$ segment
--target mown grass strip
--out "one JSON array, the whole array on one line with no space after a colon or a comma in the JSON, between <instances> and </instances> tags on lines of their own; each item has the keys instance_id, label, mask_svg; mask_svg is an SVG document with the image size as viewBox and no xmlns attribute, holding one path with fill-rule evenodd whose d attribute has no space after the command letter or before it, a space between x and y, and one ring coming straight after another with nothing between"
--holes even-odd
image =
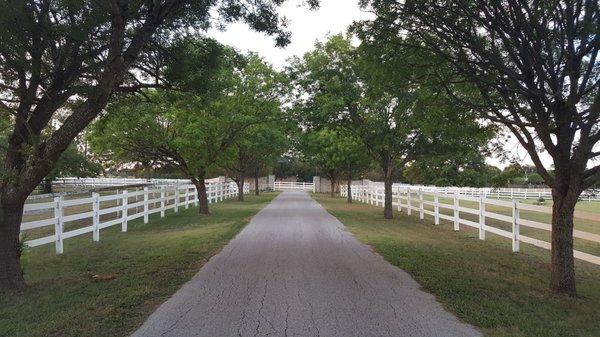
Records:
<instances>
[{"instance_id":1,"label":"mown grass strip","mask_svg":"<svg viewBox=\"0 0 600 337\"><path fill-rule=\"evenodd\" d=\"M195 207L186 210L181 208L177 214L170 211L163 220L156 214L150 216L150 222L146 225L139 219L130 223L128 233L120 233L118 226L102 231L100 242L93 243L90 236L78 237L65 242L65 255L55 255L53 245L33 248L24 253L24 270L29 289L23 294L0 294L0 336L20 337L77 336L126 336L139 326L154 309L194 275L207 260L216 253L245 226L254 215L275 197L277 193L266 193L259 196L248 195L245 202L230 200L211 205L211 216L199 216Z\"/></svg>"},{"instance_id":2,"label":"mown grass strip","mask_svg":"<svg viewBox=\"0 0 600 337\"><path fill-rule=\"evenodd\" d=\"M511 253L510 241L488 233L486 241L480 241L476 230L461 226L461 232L453 232L450 224L434 226L431 220L419 221L418 214L409 217L404 214L395 214L394 220L385 220L382 216L382 208L358 203L348 205L343 198L332 198L322 195L314 195L315 199L343 223L361 241L371 246L388 261L408 272L427 290L462 320L476 326L488 336L600 336L600 267L576 260L576 269L579 298L573 299L548 294L549 272L549 252L523 243L521 253Z\"/></svg>"}]
</instances>

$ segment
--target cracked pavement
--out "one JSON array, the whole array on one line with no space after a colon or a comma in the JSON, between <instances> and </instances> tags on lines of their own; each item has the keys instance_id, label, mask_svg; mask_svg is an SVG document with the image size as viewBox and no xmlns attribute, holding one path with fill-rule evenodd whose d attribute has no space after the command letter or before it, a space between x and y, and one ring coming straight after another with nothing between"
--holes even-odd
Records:
<instances>
[{"instance_id":1,"label":"cracked pavement","mask_svg":"<svg viewBox=\"0 0 600 337\"><path fill-rule=\"evenodd\" d=\"M206 263L196 275L168 300L160 306L132 336L136 337L203 336L209 337L230 336L314 336L330 337L405 336L481 336L479 332L469 325L460 322L429 294L421 290L419 284L407 273L393 266L345 231L344 226L304 192L296 191L285 191L255 216L252 220L225 248Z\"/></svg>"}]
</instances>

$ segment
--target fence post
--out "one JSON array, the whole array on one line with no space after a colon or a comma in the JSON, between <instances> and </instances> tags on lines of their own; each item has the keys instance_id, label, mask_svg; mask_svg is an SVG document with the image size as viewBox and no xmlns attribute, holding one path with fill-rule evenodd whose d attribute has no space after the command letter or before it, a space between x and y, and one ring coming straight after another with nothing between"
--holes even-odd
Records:
<instances>
[{"instance_id":1,"label":"fence post","mask_svg":"<svg viewBox=\"0 0 600 337\"><path fill-rule=\"evenodd\" d=\"M480 195L479 200L479 239L481 240L485 240L485 230L484 228L485 224L485 197Z\"/></svg>"},{"instance_id":2,"label":"fence post","mask_svg":"<svg viewBox=\"0 0 600 337\"><path fill-rule=\"evenodd\" d=\"M410 216L412 213L412 206L411 193L411 189L409 188L407 188L407 214Z\"/></svg>"},{"instance_id":3,"label":"fence post","mask_svg":"<svg viewBox=\"0 0 600 337\"><path fill-rule=\"evenodd\" d=\"M179 193L179 187L177 184L175 187L175 197L174 208L174 212L176 213L178 212L179 204L179 198L180 200Z\"/></svg>"},{"instance_id":4,"label":"fence post","mask_svg":"<svg viewBox=\"0 0 600 337\"><path fill-rule=\"evenodd\" d=\"M165 190L164 185L162 188L161 186L160 199L161 197L160 206L161 210L160 213L160 217L163 218L164 218L165 214Z\"/></svg>"},{"instance_id":5,"label":"fence post","mask_svg":"<svg viewBox=\"0 0 600 337\"><path fill-rule=\"evenodd\" d=\"M423 198L423 194L422 189L419 189L419 205L420 215L419 215L421 220L425 219L424 218L424 209Z\"/></svg>"},{"instance_id":6,"label":"fence post","mask_svg":"<svg viewBox=\"0 0 600 337\"><path fill-rule=\"evenodd\" d=\"M519 252L520 248L519 240L520 238L520 223L519 218L520 214L519 209L519 203L517 200L513 200L512 213L512 251L515 252Z\"/></svg>"},{"instance_id":7,"label":"fence post","mask_svg":"<svg viewBox=\"0 0 600 337\"><path fill-rule=\"evenodd\" d=\"M185 198L185 209L189 209L189 186L186 185Z\"/></svg>"},{"instance_id":8,"label":"fence post","mask_svg":"<svg viewBox=\"0 0 600 337\"><path fill-rule=\"evenodd\" d=\"M435 225L439 225L440 224L439 209L439 197L437 193L437 191L434 195L434 208L435 216L434 223Z\"/></svg>"},{"instance_id":9,"label":"fence post","mask_svg":"<svg viewBox=\"0 0 600 337\"><path fill-rule=\"evenodd\" d=\"M122 224L121 222L122 229L121 227L122 232L127 232L127 227L128 207L128 192L129 191L125 190L121 193L123 194L122 201Z\"/></svg>"},{"instance_id":10,"label":"fence post","mask_svg":"<svg viewBox=\"0 0 600 337\"><path fill-rule=\"evenodd\" d=\"M149 194L148 187L144 187L144 213L143 217L144 219L144 223L146 224L148 223L149 207Z\"/></svg>"},{"instance_id":11,"label":"fence post","mask_svg":"<svg viewBox=\"0 0 600 337\"><path fill-rule=\"evenodd\" d=\"M397 193L397 198L398 208L398 212L402 212L401 195L400 187L396 189Z\"/></svg>"},{"instance_id":12,"label":"fence post","mask_svg":"<svg viewBox=\"0 0 600 337\"><path fill-rule=\"evenodd\" d=\"M54 205L55 227L55 246L57 254L63 254L63 240L62 236L63 230L63 196L59 196L54 198Z\"/></svg>"},{"instance_id":13,"label":"fence post","mask_svg":"<svg viewBox=\"0 0 600 337\"><path fill-rule=\"evenodd\" d=\"M94 192L93 194L92 192L92 196L93 202L92 200L93 216L93 241L98 242L100 238L99 231L99 194Z\"/></svg>"},{"instance_id":14,"label":"fence post","mask_svg":"<svg viewBox=\"0 0 600 337\"><path fill-rule=\"evenodd\" d=\"M454 231L459 231L459 201L457 192L455 191L453 198L453 202L454 220L454 228L453 226Z\"/></svg>"}]
</instances>

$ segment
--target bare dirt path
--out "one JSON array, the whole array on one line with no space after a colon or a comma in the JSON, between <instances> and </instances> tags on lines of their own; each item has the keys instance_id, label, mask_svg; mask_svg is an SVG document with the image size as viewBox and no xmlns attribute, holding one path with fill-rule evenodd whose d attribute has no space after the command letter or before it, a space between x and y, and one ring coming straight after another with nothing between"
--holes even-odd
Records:
<instances>
[{"instance_id":1,"label":"bare dirt path","mask_svg":"<svg viewBox=\"0 0 600 337\"><path fill-rule=\"evenodd\" d=\"M459 322L454 316L443 309L433 296L423 291L410 275L388 263L344 230L344 226L304 192L286 191L255 216L242 232L204 266L199 273L170 299L157 309L133 337L174 336L184 337L191 336L222 337L239 336L321 336L325 337L410 336L480 336L479 332L470 326Z\"/></svg>"}]
</instances>

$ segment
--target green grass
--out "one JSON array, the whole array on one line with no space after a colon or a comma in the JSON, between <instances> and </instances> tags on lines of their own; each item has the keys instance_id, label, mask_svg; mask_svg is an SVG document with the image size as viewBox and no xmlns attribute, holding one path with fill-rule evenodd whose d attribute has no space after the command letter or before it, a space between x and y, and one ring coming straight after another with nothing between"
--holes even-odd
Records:
<instances>
[{"instance_id":1,"label":"green grass","mask_svg":"<svg viewBox=\"0 0 600 337\"><path fill-rule=\"evenodd\" d=\"M275 197L276 193L265 193L258 197L248 196L246 202L228 201L211 205L211 216L198 216L196 208L182 209L176 214L169 210L164 219L160 219L158 214L151 215L148 225L139 220L129 222L129 233L120 233L120 225L100 232L100 242L92 243L90 235L65 240L64 255L55 255L53 244L34 248L26 252L24 258L24 272L29 287L24 294L0 294L0 336L45 336L127 336L136 329L154 309L194 275L207 260L215 254L247 224L250 218ZM115 279L103 281L94 280L93 275L110 276Z\"/></svg>"},{"instance_id":2,"label":"green grass","mask_svg":"<svg viewBox=\"0 0 600 337\"><path fill-rule=\"evenodd\" d=\"M512 253L509 240L488 233L486 241L480 241L476 231L462 225L460 232L453 232L450 223L434 226L429 218L423 221L418 220L418 214L412 217L396 214L394 220L385 220L382 216L382 208L358 203L347 205L344 199L315 195L316 199L333 215L337 217L359 240L371 246L388 261L408 272L427 290L463 321L472 324L489 336L600 336L600 267L581 261L576 262L577 285L580 298L575 299L552 295L548 293L549 273L549 252L526 244L521 245L522 253Z\"/></svg>"}]
</instances>

